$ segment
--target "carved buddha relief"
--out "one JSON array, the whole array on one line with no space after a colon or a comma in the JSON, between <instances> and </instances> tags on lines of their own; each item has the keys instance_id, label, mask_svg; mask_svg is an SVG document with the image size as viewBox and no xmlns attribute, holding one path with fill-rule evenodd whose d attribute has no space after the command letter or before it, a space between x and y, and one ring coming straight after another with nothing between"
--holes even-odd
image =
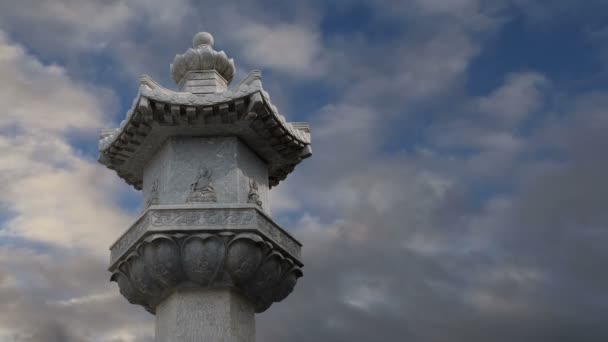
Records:
<instances>
[{"instance_id":1,"label":"carved buddha relief","mask_svg":"<svg viewBox=\"0 0 608 342\"><path fill-rule=\"evenodd\" d=\"M248 197L248 201L249 203L253 203L261 207L263 203L260 199L259 195L259 191L257 183L253 178L250 178L249 183L250 191Z\"/></svg>"},{"instance_id":2,"label":"carved buddha relief","mask_svg":"<svg viewBox=\"0 0 608 342\"><path fill-rule=\"evenodd\" d=\"M212 172L206 168L202 167L199 171L196 178L194 183L192 183L190 187L191 189L190 194L187 200L189 202L216 202L217 200L215 189L212 183L211 176L212 178Z\"/></svg>"}]
</instances>

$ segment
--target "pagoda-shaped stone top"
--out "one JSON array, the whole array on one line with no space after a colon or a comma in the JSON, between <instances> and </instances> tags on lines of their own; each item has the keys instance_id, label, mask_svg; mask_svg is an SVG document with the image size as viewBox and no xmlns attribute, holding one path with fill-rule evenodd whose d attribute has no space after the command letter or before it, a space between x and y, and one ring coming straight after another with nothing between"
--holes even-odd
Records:
<instances>
[{"instance_id":1,"label":"pagoda-shaped stone top","mask_svg":"<svg viewBox=\"0 0 608 342\"><path fill-rule=\"evenodd\" d=\"M146 75L141 77L138 93L120 126L114 129L103 129L100 134L99 151L99 161L114 171L129 184L140 190L142 186L144 168L165 142L172 137L217 137L235 136L242 141L268 165L268 186L275 186L289 174L299 162L311 155L309 126L305 123L288 123L271 102L268 93L263 90L260 71L253 71L243 80L232 88L227 87L234 75L234 63L223 51L217 52L213 49L214 40L210 34L204 32L196 34L193 40L194 48L189 49L182 55L177 55L171 67L171 75L180 88L178 92L163 87Z\"/></svg>"}]
</instances>

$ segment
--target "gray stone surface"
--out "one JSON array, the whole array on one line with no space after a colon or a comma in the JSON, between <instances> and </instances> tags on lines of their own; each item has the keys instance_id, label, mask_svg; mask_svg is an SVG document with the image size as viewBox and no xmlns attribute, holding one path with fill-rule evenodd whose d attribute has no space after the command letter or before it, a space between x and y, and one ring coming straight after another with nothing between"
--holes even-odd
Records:
<instances>
[{"instance_id":1,"label":"gray stone surface","mask_svg":"<svg viewBox=\"0 0 608 342\"><path fill-rule=\"evenodd\" d=\"M168 139L157 153L150 161L144 171L143 197L145 204L181 204L198 202L217 203L246 203L259 204L267 213L269 208L268 204L268 169L264 162L257 157L249 148L236 137L173 137ZM258 203L251 200L253 193L257 195ZM255 190L251 185L255 183Z\"/></svg>"},{"instance_id":2,"label":"gray stone surface","mask_svg":"<svg viewBox=\"0 0 608 342\"><path fill-rule=\"evenodd\" d=\"M156 317L156 342L200 342L204 341L215 342L255 342L255 320L253 306L245 297L234 291L223 288L214 288L212 289L189 289L176 291L162 303L158 307Z\"/></svg>"},{"instance_id":3,"label":"gray stone surface","mask_svg":"<svg viewBox=\"0 0 608 342\"><path fill-rule=\"evenodd\" d=\"M205 70L201 71L188 71L178 85L181 92L186 92L194 94L206 94L221 93L227 90L228 83L216 70Z\"/></svg>"}]
</instances>

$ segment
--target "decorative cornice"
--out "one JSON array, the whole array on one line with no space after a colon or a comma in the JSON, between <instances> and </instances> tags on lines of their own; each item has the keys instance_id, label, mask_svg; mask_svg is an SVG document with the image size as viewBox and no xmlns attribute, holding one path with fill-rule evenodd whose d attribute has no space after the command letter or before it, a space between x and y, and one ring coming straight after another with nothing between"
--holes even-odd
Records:
<instances>
[{"instance_id":1,"label":"decorative cornice","mask_svg":"<svg viewBox=\"0 0 608 342\"><path fill-rule=\"evenodd\" d=\"M291 293L298 279L302 274L301 268L257 234L251 233L236 233L229 231L218 232L156 234L149 236L138 244L134 251L121 261L113 272L111 280L117 282L121 293L130 303L141 305L154 315L157 304L178 288L231 287L243 293L254 305L256 312L263 312L275 302L281 301Z\"/></svg>"},{"instance_id":2,"label":"decorative cornice","mask_svg":"<svg viewBox=\"0 0 608 342\"><path fill-rule=\"evenodd\" d=\"M230 207L225 207L221 204L190 204L186 205L151 205L134 223L110 248L111 253L110 260L110 271L114 270L120 261L134 251L137 244L149 236L155 234L163 234L175 231L195 233L206 232L230 231L235 232L250 232L255 233L262 237L276 249L284 252L286 257L291 258L294 263L301 266L301 245L290 233L283 229L255 205L234 205Z\"/></svg>"}]
</instances>

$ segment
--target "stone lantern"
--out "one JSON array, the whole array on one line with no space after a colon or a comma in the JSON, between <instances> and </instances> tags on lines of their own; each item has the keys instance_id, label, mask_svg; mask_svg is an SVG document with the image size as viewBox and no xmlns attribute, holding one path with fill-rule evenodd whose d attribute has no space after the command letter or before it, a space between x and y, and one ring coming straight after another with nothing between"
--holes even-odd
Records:
<instances>
[{"instance_id":1,"label":"stone lantern","mask_svg":"<svg viewBox=\"0 0 608 342\"><path fill-rule=\"evenodd\" d=\"M112 246L109 270L121 293L130 303L140 305L156 316L156 341L232 341L249 342L255 340L255 313L261 313L290 294L302 273L301 244L271 219L268 191L289 175L298 163L311 155L309 126L305 123L289 123L277 110L262 87L260 71L253 71L234 87L229 87L235 73L234 62L222 51L213 50L213 36L205 32L194 35L193 47L175 58L169 70L180 91L167 90L147 76L142 76L138 93L119 128L102 130L99 145L99 161L135 188L143 191L144 212Z\"/></svg>"}]
</instances>

